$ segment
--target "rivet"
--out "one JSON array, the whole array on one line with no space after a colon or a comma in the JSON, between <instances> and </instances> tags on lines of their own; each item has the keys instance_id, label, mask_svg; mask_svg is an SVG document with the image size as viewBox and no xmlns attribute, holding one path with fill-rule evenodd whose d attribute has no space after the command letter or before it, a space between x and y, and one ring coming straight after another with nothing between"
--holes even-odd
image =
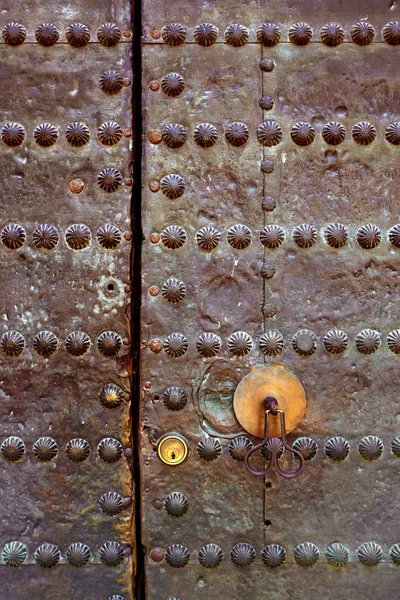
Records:
<instances>
[{"instance_id":1,"label":"rivet","mask_svg":"<svg viewBox=\"0 0 400 600\"><path fill-rule=\"evenodd\" d=\"M156 297L159 293L159 288L156 286L151 286L148 291L151 296Z\"/></svg>"},{"instance_id":2,"label":"rivet","mask_svg":"<svg viewBox=\"0 0 400 600\"><path fill-rule=\"evenodd\" d=\"M127 346L130 345L130 339L126 337L124 338L123 339L123 344Z\"/></svg>"},{"instance_id":3,"label":"rivet","mask_svg":"<svg viewBox=\"0 0 400 600\"><path fill-rule=\"evenodd\" d=\"M131 178L125 178L124 181L124 185L127 186L132 186L133 184L133 179Z\"/></svg>"},{"instance_id":4,"label":"rivet","mask_svg":"<svg viewBox=\"0 0 400 600\"><path fill-rule=\"evenodd\" d=\"M130 496L126 496L128 497L124 497L122 501L122 508L125 508L123 509L130 507L132 504L132 497Z\"/></svg>"},{"instance_id":5,"label":"rivet","mask_svg":"<svg viewBox=\"0 0 400 600\"><path fill-rule=\"evenodd\" d=\"M155 244L159 242L160 240L160 235L157 233L152 233L149 238L151 243Z\"/></svg>"},{"instance_id":6,"label":"rivet","mask_svg":"<svg viewBox=\"0 0 400 600\"><path fill-rule=\"evenodd\" d=\"M130 32L132 31L126 30L123 31L123 35L126 39L127 38L131 37L132 33Z\"/></svg>"},{"instance_id":7,"label":"rivet","mask_svg":"<svg viewBox=\"0 0 400 600\"><path fill-rule=\"evenodd\" d=\"M130 232L125 232L124 235L124 239L127 241L131 241L132 239L132 233Z\"/></svg>"},{"instance_id":8,"label":"rivet","mask_svg":"<svg viewBox=\"0 0 400 600\"><path fill-rule=\"evenodd\" d=\"M149 183L149 187L150 191L154 192L155 193L159 191L160 189L160 185L159 181L154 180Z\"/></svg>"},{"instance_id":9,"label":"rivet","mask_svg":"<svg viewBox=\"0 0 400 600\"><path fill-rule=\"evenodd\" d=\"M78 194L82 192L84 188L84 182L80 179L77 178L70 180L68 186L70 191L75 194Z\"/></svg>"},{"instance_id":10,"label":"rivet","mask_svg":"<svg viewBox=\"0 0 400 600\"><path fill-rule=\"evenodd\" d=\"M123 136L126 138L130 138L132 135L132 130L130 128L127 128L123 129Z\"/></svg>"},{"instance_id":11,"label":"rivet","mask_svg":"<svg viewBox=\"0 0 400 600\"><path fill-rule=\"evenodd\" d=\"M154 39L159 39L161 36L161 31L158 29L156 28L151 31L150 36Z\"/></svg>"},{"instance_id":12,"label":"rivet","mask_svg":"<svg viewBox=\"0 0 400 600\"><path fill-rule=\"evenodd\" d=\"M126 77L127 78L123 78L123 84L125 87L129 87L131 84L132 83L131 79Z\"/></svg>"},{"instance_id":13,"label":"rivet","mask_svg":"<svg viewBox=\"0 0 400 600\"><path fill-rule=\"evenodd\" d=\"M158 91L160 87L160 85L159 81L155 80L152 80L149 85L149 89L154 92Z\"/></svg>"},{"instance_id":14,"label":"rivet","mask_svg":"<svg viewBox=\"0 0 400 600\"><path fill-rule=\"evenodd\" d=\"M128 294L131 292L131 286L129 285L125 285L124 290L125 293Z\"/></svg>"},{"instance_id":15,"label":"rivet","mask_svg":"<svg viewBox=\"0 0 400 600\"><path fill-rule=\"evenodd\" d=\"M159 353L162 351L163 347L163 342L160 340L155 339L149 341L148 344L149 349L154 353Z\"/></svg>"},{"instance_id":16,"label":"rivet","mask_svg":"<svg viewBox=\"0 0 400 600\"><path fill-rule=\"evenodd\" d=\"M144 384L144 388L146 389L150 389L152 386L151 382L147 381Z\"/></svg>"},{"instance_id":17,"label":"rivet","mask_svg":"<svg viewBox=\"0 0 400 600\"><path fill-rule=\"evenodd\" d=\"M132 547L129 545L124 548L124 556L126 557L130 557L132 554Z\"/></svg>"},{"instance_id":18,"label":"rivet","mask_svg":"<svg viewBox=\"0 0 400 600\"><path fill-rule=\"evenodd\" d=\"M158 130L154 129L152 130L150 130L148 136L149 141L153 144L157 144L161 143L162 139L162 132Z\"/></svg>"},{"instance_id":19,"label":"rivet","mask_svg":"<svg viewBox=\"0 0 400 600\"><path fill-rule=\"evenodd\" d=\"M150 558L155 562L160 562L163 560L164 556L164 552L162 548L156 547L157 548L153 548L150 553Z\"/></svg>"},{"instance_id":20,"label":"rivet","mask_svg":"<svg viewBox=\"0 0 400 600\"><path fill-rule=\"evenodd\" d=\"M158 510L162 509L163 505L163 501L159 499L155 499L153 502L153 506Z\"/></svg>"},{"instance_id":21,"label":"rivet","mask_svg":"<svg viewBox=\"0 0 400 600\"><path fill-rule=\"evenodd\" d=\"M133 452L132 448L128 447L124 449L124 456L127 458L131 458L133 456Z\"/></svg>"}]
</instances>

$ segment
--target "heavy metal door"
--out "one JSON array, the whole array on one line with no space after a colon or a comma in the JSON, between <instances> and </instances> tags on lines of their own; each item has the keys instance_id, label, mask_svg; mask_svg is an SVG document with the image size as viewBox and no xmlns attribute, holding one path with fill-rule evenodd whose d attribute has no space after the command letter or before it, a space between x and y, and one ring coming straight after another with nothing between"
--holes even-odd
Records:
<instances>
[{"instance_id":1,"label":"heavy metal door","mask_svg":"<svg viewBox=\"0 0 400 600\"><path fill-rule=\"evenodd\" d=\"M53 0L49 2L1 0L1 139L0 143L1 185L1 325L0 338L1 360L1 485L1 599L123 600L133 596L131 557L132 523L131 438L129 392L130 205L131 187L131 54L132 36L129 0L103 0L87 2Z\"/></svg>"},{"instance_id":2,"label":"heavy metal door","mask_svg":"<svg viewBox=\"0 0 400 600\"><path fill-rule=\"evenodd\" d=\"M400 316L398 306L400 228L398 206L400 130L400 13L397 1L220 2L145 0L143 7L143 182L141 484L142 524L146 594L148 600L269 598L270 599L399 599L400 530L396 517L398 500ZM272 471L265 479L248 473L242 460L255 441L234 418L233 395L243 376L267 365L276 373L292 372L306 389L306 414L288 440L306 458L304 473L291 480ZM286 451L280 463L292 472L300 462Z\"/></svg>"}]
</instances>

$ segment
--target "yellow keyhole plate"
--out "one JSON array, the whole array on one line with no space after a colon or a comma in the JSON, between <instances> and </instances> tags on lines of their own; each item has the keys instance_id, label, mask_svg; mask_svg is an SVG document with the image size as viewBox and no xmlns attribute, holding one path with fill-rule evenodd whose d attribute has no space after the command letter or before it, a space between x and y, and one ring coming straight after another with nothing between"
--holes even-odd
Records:
<instances>
[{"instance_id":1,"label":"yellow keyhole plate","mask_svg":"<svg viewBox=\"0 0 400 600\"><path fill-rule=\"evenodd\" d=\"M182 463L186 458L188 454L188 446L186 441L181 437L177 435L169 435L167 434L158 440L157 448L157 452L160 459L166 464L175 466Z\"/></svg>"},{"instance_id":2,"label":"yellow keyhole plate","mask_svg":"<svg viewBox=\"0 0 400 600\"><path fill-rule=\"evenodd\" d=\"M241 426L249 433L259 438L263 438L264 433L265 413L263 402L267 396L274 396L278 402L278 408L285 411L286 434L292 432L304 417L306 406L306 396L303 386L294 374L277 365L254 369L242 379L235 390L233 404L235 415ZM281 437L279 421L279 416L270 416L269 425L269 437Z\"/></svg>"}]
</instances>

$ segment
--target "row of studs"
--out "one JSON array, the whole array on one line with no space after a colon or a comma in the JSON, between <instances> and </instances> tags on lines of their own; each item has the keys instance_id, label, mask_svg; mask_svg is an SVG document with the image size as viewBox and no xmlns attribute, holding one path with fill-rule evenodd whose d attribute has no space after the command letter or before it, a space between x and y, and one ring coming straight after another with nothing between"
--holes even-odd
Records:
<instances>
[{"instance_id":1,"label":"row of studs","mask_svg":"<svg viewBox=\"0 0 400 600\"><path fill-rule=\"evenodd\" d=\"M157 40L160 36L165 43L171 46L177 46L185 43L187 30L181 23L171 23L164 26L161 31L155 30L150 34ZM266 47L273 47L281 41L282 30L275 24L270 21L259 26L256 31L256 41ZM360 21L352 26L350 30L350 39L359 46L369 45L374 39L376 34L374 27L366 21ZM288 33L288 40L296 46L305 46L311 41L313 34L313 28L306 22L297 22L290 26ZM193 31L193 38L196 43L204 47L210 46L217 42L219 31L215 25L205 22L196 26ZM320 38L323 43L330 47L335 47L345 41L345 32L342 26L336 23L329 23L321 27ZM249 29L241 24L235 23L228 26L223 34L227 44L236 47L244 46L249 40ZM390 45L400 45L400 22L392 21L383 26L382 34L383 40Z\"/></svg>"},{"instance_id":2,"label":"row of studs","mask_svg":"<svg viewBox=\"0 0 400 600\"><path fill-rule=\"evenodd\" d=\"M99 27L96 33L98 42L106 47L111 47L116 45L121 39L122 35L127 38L131 37L131 32L127 31L122 32L120 28L114 23L106 22ZM67 27L65 33L66 42L73 47L77 48L85 46L90 42L90 30L86 25L78 22L74 22ZM5 43L11 46L20 46L26 39L27 34L26 29L22 24L15 22L9 22L4 27L2 31L2 38ZM35 39L42 46L49 47L59 42L60 32L54 24L48 22L39 25L35 31Z\"/></svg>"},{"instance_id":3,"label":"row of studs","mask_svg":"<svg viewBox=\"0 0 400 600\"><path fill-rule=\"evenodd\" d=\"M130 556L131 552L130 546L124 546L117 542L113 541L106 541L99 550L98 555L100 562L107 566L114 567L119 565L125 557ZM1 553L1 560L5 565L13 567L19 567L24 564L28 556L28 550L26 545L18 541L11 541L5 545ZM62 557L60 549L57 545L49 543L43 543L34 551L34 559L36 564L44 568L50 568L54 567L61 561ZM70 545L66 551L65 557L66 562L75 567L83 567L88 564L92 557L92 553L90 547L84 543L78 542Z\"/></svg>"},{"instance_id":4,"label":"row of studs","mask_svg":"<svg viewBox=\"0 0 400 600\"><path fill-rule=\"evenodd\" d=\"M164 127L162 132L158 130L151 130L148 136L151 143L157 144L162 141L170 148L179 148L186 142L187 134L185 127L178 123L170 123ZM264 146L270 147L278 145L283 139L282 127L274 120L265 120L257 129L257 139ZM194 141L203 148L209 148L214 146L218 140L219 134L216 126L206 121L196 126L193 131ZM313 143L316 135L314 127L308 122L300 121L294 124L290 131L291 140L297 145L304 147ZM233 146L238 147L244 145L249 139L249 129L245 123L236 121L227 125L224 133L226 141ZM359 121L351 129L354 142L365 146L370 144L376 139L377 131L375 125L367 121ZM322 129L322 138L328 145L338 145L346 139L346 128L340 123L336 121L326 123ZM400 145L400 122L396 121L387 125L385 129L385 139L392 145Z\"/></svg>"},{"instance_id":5,"label":"row of studs","mask_svg":"<svg viewBox=\"0 0 400 600\"><path fill-rule=\"evenodd\" d=\"M106 146L112 146L117 144L122 138L125 132L127 137L130 137L130 131L124 132L120 125L114 121L106 121L98 129L96 133L97 138L100 143ZM90 141L90 131L88 126L82 122L73 122L68 125L65 130L65 136L66 140L71 146L78 147L83 147ZM56 143L59 138L59 128L52 124L46 122L36 126L33 131L33 137L36 143L42 147L51 147ZM10 147L16 147L22 143L26 134L25 129L20 123L14 122L6 122L1 129L1 136L3 143Z\"/></svg>"},{"instance_id":6,"label":"row of studs","mask_svg":"<svg viewBox=\"0 0 400 600\"><path fill-rule=\"evenodd\" d=\"M118 439L109 437L101 440L97 447L97 456L105 462L111 464L117 462L124 454L128 459L131 455L131 451L128 447L125 451L121 443ZM26 453L26 446L22 439L17 436L9 436L3 440L0 446L0 453L3 459L11 463L15 463L21 461ZM40 462L50 462L56 459L58 455L59 447L56 441L52 438L47 436L38 439L33 446L33 452L36 459ZM88 459L91 452L91 448L89 442L81 438L74 438L66 444L65 451L67 458L74 463L81 463Z\"/></svg>"},{"instance_id":7,"label":"row of studs","mask_svg":"<svg viewBox=\"0 0 400 600\"><path fill-rule=\"evenodd\" d=\"M170 358L179 358L185 355L189 348L189 342L186 336L179 332L173 332L166 337L164 341L156 338L151 339L147 344L148 348L156 354L164 351ZM316 353L318 338L314 332L307 329L301 329L294 334L291 341L292 348L300 357L310 357ZM246 331L236 331L229 336L227 342L227 349L231 356L241 358L249 355L254 350L254 343L252 337ZM259 337L259 349L266 356L273 358L281 354L285 347L284 336L277 330L268 330ZM355 347L362 355L370 355L374 353L380 348L382 341L381 333L374 329L364 329L358 333L355 339ZM222 346L221 338L216 334L204 331L198 338L195 346L198 353L204 359L214 358L220 353ZM348 335L340 329L331 329L323 338L323 347L331 355L338 355L344 353L349 347ZM386 341L388 349L396 355L400 355L400 329L396 329L387 334Z\"/></svg>"},{"instance_id":8,"label":"row of studs","mask_svg":"<svg viewBox=\"0 0 400 600\"><path fill-rule=\"evenodd\" d=\"M129 338L122 338L117 332L108 330L99 334L96 341L96 345L99 352L105 357L112 358L118 355L123 345L129 345ZM20 332L13 330L8 330L0 336L0 352L8 358L14 358L20 356L23 352L26 346L25 338ZM88 334L79 330L69 333L64 342L66 351L73 357L81 357L89 352L92 345L92 341ZM59 341L55 334L49 331L45 330L39 332L33 339L32 347L37 354L44 358L48 358L56 352L59 347Z\"/></svg>"},{"instance_id":9,"label":"row of studs","mask_svg":"<svg viewBox=\"0 0 400 600\"><path fill-rule=\"evenodd\" d=\"M341 462L347 459L350 453L350 444L343 436L334 436L325 441L323 455L334 462ZM361 457L369 462L379 459L382 454L384 447L382 439L374 435L367 435L360 440L357 447ZM204 462L211 462L219 458L223 449L219 439L210 437L199 440L196 449L198 455ZM244 461L246 454L253 446L251 440L245 436L238 436L231 441L228 446L228 451L231 458L236 461ZM317 455L318 445L316 441L309 437L299 437L293 443L293 447L301 453L306 461L311 460ZM163 395L164 402L170 407L174 399L173 410L180 410L182 406L182 394L178 395L179 388L168 388ZM400 435L391 440L391 452L396 458L400 458ZM270 439L261 450L261 455L266 459L271 458L270 447ZM177 514L178 508L170 506L170 515L175 510L174 516L181 516ZM280 457L284 451L282 443L280 449ZM186 504L186 498L181 503ZM178 502L178 498L174 498Z\"/></svg>"},{"instance_id":10,"label":"row of studs","mask_svg":"<svg viewBox=\"0 0 400 600\"><path fill-rule=\"evenodd\" d=\"M358 560L364 565L370 567L375 566L384 559L384 553L382 547L374 541L361 544L355 551ZM295 547L293 554L295 562L302 567L310 567L318 562L320 555L320 550L316 545L310 542L303 542ZM203 546L198 553L198 563L205 568L216 568L222 563L224 556L223 550L216 543L208 543ZM274 568L281 567L287 560L287 551L279 544L273 543L265 546L261 554L262 561L267 567ZM188 564L191 556L188 548L181 544L173 544L165 550L165 560L171 567L182 568ZM230 556L233 563L239 566L249 566L256 558L256 552L253 546L247 543L238 543L231 549ZM341 542L333 542L326 548L325 555L328 564L338 567L344 567L349 561L350 553ZM395 543L389 550L389 558L396 566L400 566L400 543ZM164 551L157 548L158 553L154 553L157 562L161 562L164 557Z\"/></svg>"},{"instance_id":11,"label":"row of studs","mask_svg":"<svg viewBox=\"0 0 400 600\"><path fill-rule=\"evenodd\" d=\"M80 223L70 225L65 232L65 242L70 249L76 251L82 250L90 246L92 239L92 234L90 228L84 224ZM60 238L58 231L54 226L47 224L38 224L32 234L32 243L37 250L51 250L55 249L59 242ZM22 225L14 223L10 223L1 230L0 235L0 241L7 250L19 250L25 245L27 236L26 230ZM99 245L106 250L113 250L117 248L122 240L122 232L114 223L107 223L97 228L96 237Z\"/></svg>"}]
</instances>

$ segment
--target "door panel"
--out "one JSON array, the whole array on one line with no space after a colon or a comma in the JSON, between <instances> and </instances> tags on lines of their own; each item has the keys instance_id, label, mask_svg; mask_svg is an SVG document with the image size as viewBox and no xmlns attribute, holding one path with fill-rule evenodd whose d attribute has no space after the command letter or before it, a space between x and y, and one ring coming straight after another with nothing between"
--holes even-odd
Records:
<instances>
[{"instance_id":1,"label":"door panel","mask_svg":"<svg viewBox=\"0 0 400 600\"><path fill-rule=\"evenodd\" d=\"M133 530L131 508L132 485L131 468L123 450L131 446L129 339L130 206L131 186L131 43L129 3L92 3L90 7L61 3L45 4L16 2L3 7L1 29L5 28L0 46L2 83L0 94L2 138L0 146L1 185L1 312L2 316L1 347L1 442L2 588L4 597L24 598L91 599L132 597L131 539ZM98 42L97 29L111 20L128 36L110 47ZM14 47L10 41L15 21L26 29L26 39ZM119 74L112 95L105 72L112 70ZM22 132L21 144L13 145L12 131ZM60 35L53 45L43 46L56 30ZM39 24L50 22L54 27L46 27L34 37ZM70 26L76 22L85 24L80 30ZM107 192L109 175L115 179ZM109 145L113 129L115 145Z\"/></svg>"},{"instance_id":2,"label":"door panel","mask_svg":"<svg viewBox=\"0 0 400 600\"><path fill-rule=\"evenodd\" d=\"M142 465L143 540L146 553L146 598L235 598L266 595L270 598L373 597L395 597L400 534L393 516L397 500L398 412L397 400L398 366L396 289L398 274L396 197L399 138L393 137L400 110L397 65L400 37L395 45L386 24L400 19L397 8L375 3L269 3L267 15L262 4L158 2L143 3L143 103L144 127L143 166ZM236 422L232 402L235 386L250 370L273 363L290 369L304 385L307 398L306 416L288 440L304 450L308 443L313 455L299 477L288 481L273 473L264 480L248 474L242 462L232 459L232 441L241 435L255 442ZM190 449L188 459L176 467L163 463L156 453L164 434L184 436ZM274 46L257 44L257 28L268 20L277 24L281 38ZM249 30L248 41L234 48L225 41L224 30L233 23L243 23ZM242 122L248 127L249 139L237 147L229 143L229 123ZM255 547L255 560L247 566L238 566L233 548L239 542ZM340 23L345 34L336 47L321 41L328 23ZM281 568L269 569L268 551L274 543L283 546L287 558ZM292 24L305 21L311 26L312 41L302 46ZM239 342L229 337L236 332L246 332L251 340L243 357L234 356ZM366 26L352 27L367 15L376 37L363 44L359 34ZM215 249L204 252L205 236L204 227L216 228ZM246 246L246 230L237 249L238 232L228 230L237 223L251 230L251 243ZM207 569L203 546L213 542L223 551L222 561L216 548ZM256 131L265 120L280 125L274 134ZM215 461L204 461L203 440L214 447ZM281 463L293 471L298 463L286 452ZM207 47L197 25L210 22ZM339 144L332 143L335 127L346 135ZM178 569L175 551L186 565ZM204 123L212 124L206 140Z\"/></svg>"}]
</instances>

